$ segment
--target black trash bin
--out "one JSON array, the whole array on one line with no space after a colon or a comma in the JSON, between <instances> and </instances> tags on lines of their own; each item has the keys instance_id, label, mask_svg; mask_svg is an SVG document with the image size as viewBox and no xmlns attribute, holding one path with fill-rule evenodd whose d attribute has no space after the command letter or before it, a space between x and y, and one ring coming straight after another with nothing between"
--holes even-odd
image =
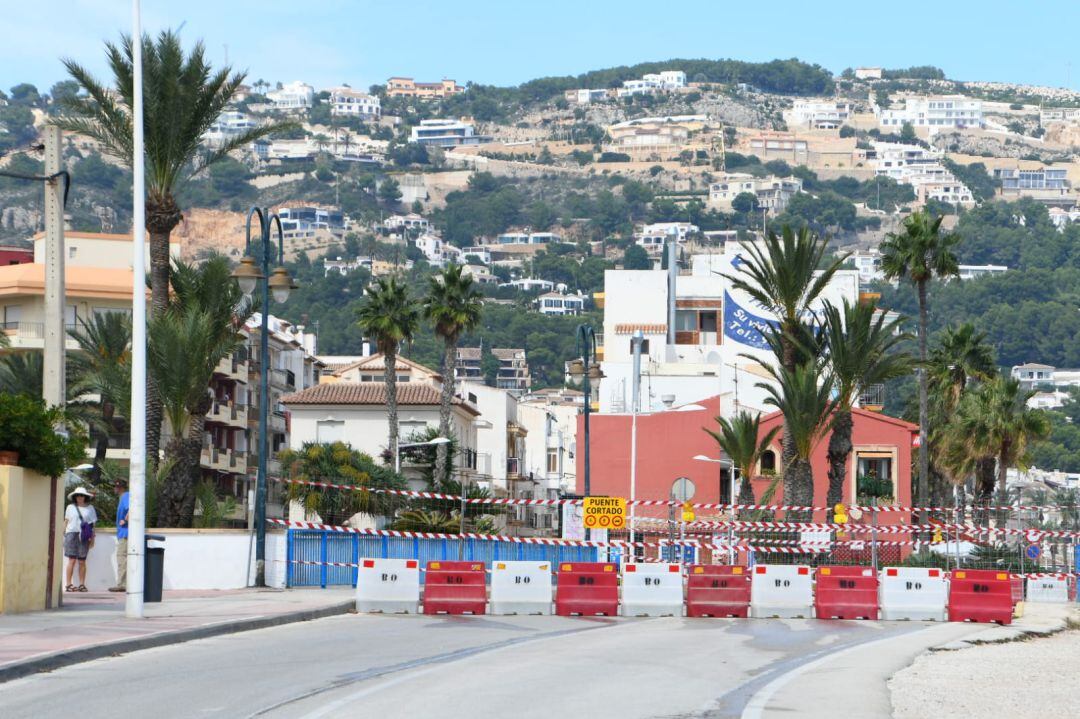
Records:
<instances>
[{"instance_id":1,"label":"black trash bin","mask_svg":"<svg viewBox=\"0 0 1080 719\"><path fill-rule=\"evenodd\" d=\"M158 535L146 534L145 538L146 542L144 558L144 602L162 602L164 556L165 548L161 546L150 546L149 541L164 542L166 538L164 535Z\"/></svg>"}]
</instances>

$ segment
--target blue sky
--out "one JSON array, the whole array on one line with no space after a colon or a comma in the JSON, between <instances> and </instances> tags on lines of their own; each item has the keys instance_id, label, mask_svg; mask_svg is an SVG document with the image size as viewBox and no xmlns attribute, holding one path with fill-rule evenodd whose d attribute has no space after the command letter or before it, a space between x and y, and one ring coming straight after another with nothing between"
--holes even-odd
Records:
<instances>
[{"instance_id":1,"label":"blue sky","mask_svg":"<svg viewBox=\"0 0 1080 719\"><path fill-rule=\"evenodd\" d=\"M202 38L215 64L227 58L235 67L248 69L251 80L287 81L301 78L319 88L344 82L362 88L398 73L421 80L452 79L504 85L548 75L573 74L600 68L677 57L731 58L755 61L792 57L818 63L837 73L847 66L934 64L956 79L1010 81L1078 87L1080 63L1069 69L1071 43L1061 31L1080 24L1080 3L1062 1L1025 3L988 0L978 3L905 2L901 3L783 0L766 3L724 0L669 2L626 0L471 0L464 2L401 0L143 0L143 28L150 32L184 23L183 37L190 42ZM6 28L0 48L0 89L26 80L45 90L65 75L59 57L70 56L104 75L102 41L130 28L130 0L13 0L3 11Z\"/></svg>"}]
</instances>

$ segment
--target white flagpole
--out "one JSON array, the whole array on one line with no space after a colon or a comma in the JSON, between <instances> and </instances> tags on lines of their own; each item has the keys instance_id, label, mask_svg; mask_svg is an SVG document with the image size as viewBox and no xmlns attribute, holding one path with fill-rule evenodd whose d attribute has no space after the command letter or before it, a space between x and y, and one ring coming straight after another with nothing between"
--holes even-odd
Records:
<instances>
[{"instance_id":1,"label":"white flagpole","mask_svg":"<svg viewBox=\"0 0 1080 719\"><path fill-rule=\"evenodd\" d=\"M133 79L134 86L132 114L133 128L133 229L132 368L130 461L129 488L130 495L126 593L126 616L130 618L142 618L144 614L145 477L146 469L145 429L146 425L146 356L147 348L145 271L145 203L142 41L140 10L140 0L132 0Z\"/></svg>"}]
</instances>

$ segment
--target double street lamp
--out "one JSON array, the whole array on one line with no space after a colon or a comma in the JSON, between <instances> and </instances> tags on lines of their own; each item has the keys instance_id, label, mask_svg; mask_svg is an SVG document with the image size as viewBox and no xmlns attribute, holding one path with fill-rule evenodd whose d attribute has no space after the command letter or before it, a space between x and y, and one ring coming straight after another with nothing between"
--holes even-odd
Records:
<instances>
[{"instance_id":1,"label":"double street lamp","mask_svg":"<svg viewBox=\"0 0 1080 719\"><path fill-rule=\"evenodd\" d=\"M279 215L253 206L247 213L245 255L232 275L245 297L251 298L257 287L261 289L259 306L261 317L260 336L259 377L258 465L256 483L254 520L256 535L256 586L265 586L265 547L268 439L267 433L269 400L269 330L268 321L270 297L279 303L284 303L296 285L284 267L284 246L282 225ZM252 237L252 216L259 216L258 236ZM276 224L277 234L276 253L270 230ZM271 265L275 257L277 266L271 271Z\"/></svg>"},{"instance_id":2,"label":"double street lamp","mask_svg":"<svg viewBox=\"0 0 1080 719\"><path fill-rule=\"evenodd\" d=\"M584 409L584 478L583 493L585 497L590 496L590 418L592 398L590 380L600 380L603 376L599 365L596 361L596 339L594 330L590 325L582 324L577 327L576 346L580 357L570 362L569 373L573 379L583 381ZM589 540L591 536L590 530L585 527L585 539Z\"/></svg>"}]
</instances>

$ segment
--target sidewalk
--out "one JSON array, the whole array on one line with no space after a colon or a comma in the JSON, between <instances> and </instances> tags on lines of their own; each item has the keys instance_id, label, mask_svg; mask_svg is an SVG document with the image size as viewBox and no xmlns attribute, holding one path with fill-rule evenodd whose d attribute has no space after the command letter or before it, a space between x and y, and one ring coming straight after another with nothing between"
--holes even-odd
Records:
<instances>
[{"instance_id":1,"label":"sidewalk","mask_svg":"<svg viewBox=\"0 0 1080 719\"><path fill-rule=\"evenodd\" d=\"M190 640L313 619L344 613L354 607L354 591L350 588L329 589L248 589L225 591L165 591L163 602L145 604L145 620L131 620L124 617L125 595L105 593L65 594L63 609L16 615L0 615L0 682L110 655Z\"/></svg>"}]
</instances>

